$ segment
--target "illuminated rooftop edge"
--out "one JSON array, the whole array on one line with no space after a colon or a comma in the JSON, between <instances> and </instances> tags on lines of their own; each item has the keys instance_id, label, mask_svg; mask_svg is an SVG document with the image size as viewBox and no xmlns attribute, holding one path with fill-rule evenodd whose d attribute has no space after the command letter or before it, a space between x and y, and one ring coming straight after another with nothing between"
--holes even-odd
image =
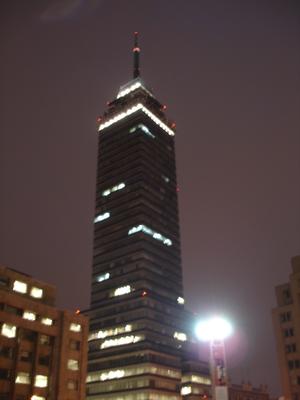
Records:
<instances>
[{"instance_id":1,"label":"illuminated rooftop edge","mask_svg":"<svg viewBox=\"0 0 300 400\"><path fill-rule=\"evenodd\" d=\"M142 111L159 126L170 135L173 136L175 135L175 132L171 129L155 115L147 108L142 104L138 103L125 111L118 114L104 123L100 124L98 131L100 131L106 128L136 112L140 110Z\"/></svg>"}]
</instances>

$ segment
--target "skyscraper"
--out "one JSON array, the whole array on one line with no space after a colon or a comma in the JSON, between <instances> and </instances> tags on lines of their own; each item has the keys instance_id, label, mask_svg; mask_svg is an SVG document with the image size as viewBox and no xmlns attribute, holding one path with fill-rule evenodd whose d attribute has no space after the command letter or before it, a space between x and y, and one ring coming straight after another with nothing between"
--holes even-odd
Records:
<instances>
[{"instance_id":1,"label":"skyscraper","mask_svg":"<svg viewBox=\"0 0 300 400\"><path fill-rule=\"evenodd\" d=\"M189 381L188 375L192 370L185 361L182 349L187 340L188 316L184 309L181 260L174 139L176 125L167 119L164 106L157 100L140 76L139 65L140 50L136 32L133 53L133 79L120 88L115 100L109 103L108 109L99 121L99 139L96 194L96 209L94 223L94 255L90 317L89 356L87 399L103 399L142 400L147 399L176 400L181 398L182 368L186 365L187 375L184 381ZM207 366L203 364L198 367L199 375L198 384L209 385Z\"/></svg>"},{"instance_id":2,"label":"skyscraper","mask_svg":"<svg viewBox=\"0 0 300 400\"><path fill-rule=\"evenodd\" d=\"M284 398L288 400L300 400L300 309L300 305L299 301L300 291L300 255L292 258L291 262L292 266L292 273L290 276L289 282L278 286L275 289L276 293L277 307L272 310L273 323L275 334L280 375L283 393Z\"/></svg>"}]
</instances>

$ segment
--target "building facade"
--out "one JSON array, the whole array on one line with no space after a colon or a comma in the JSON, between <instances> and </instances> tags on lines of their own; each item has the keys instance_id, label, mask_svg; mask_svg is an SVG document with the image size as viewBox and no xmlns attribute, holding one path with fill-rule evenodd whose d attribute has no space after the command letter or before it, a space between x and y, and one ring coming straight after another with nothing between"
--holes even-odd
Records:
<instances>
[{"instance_id":1,"label":"building facade","mask_svg":"<svg viewBox=\"0 0 300 400\"><path fill-rule=\"evenodd\" d=\"M87 356L88 319L84 316L71 312L58 310L55 306L55 288L18 271L0 266L0 400L83 400L85 396L85 387Z\"/></svg>"},{"instance_id":2,"label":"building facade","mask_svg":"<svg viewBox=\"0 0 300 400\"><path fill-rule=\"evenodd\" d=\"M104 399L133 400L179 400L182 395L191 396L195 390L198 395L208 395L210 382L207 364L198 361L189 339L192 329L189 317L184 308L178 211L174 138L176 125L169 121L165 113L165 107L155 97L139 75L139 48L135 34L133 80L121 87L115 99L108 104L108 109L99 121L99 132L96 201L96 209L94 221L94 255L90 312L89 356L87 384L87 398L95 400Z\"/></svg>"},{"instance_id":3,"label":"building facade","mask_svg":"<svg viewBox=\"0 0 300 400\"><path fill-rule=\"evenodd\" d=\"M274 330L275 334L278 360L283 394L284 398L290 400L300 400L300 300L300 256L296 256L291 259L292 271L288 283L280 285L275 288L277 304L277 307L273 309L272 313Z\"/></svg>"},{"instance_id":4,"label":"building facade","mask_svg":"<svg viewBox=\"0 0 300 400\"><path fill-rule=\"evenodd\" d=\"M270 399L268 391L268 387L266 385L262 385L259 387L253 387L251 383L249 382L244 382L241 384L236 384L229 382L228 389L229 400L268 400Z\"/></svg>"}]
</instances>

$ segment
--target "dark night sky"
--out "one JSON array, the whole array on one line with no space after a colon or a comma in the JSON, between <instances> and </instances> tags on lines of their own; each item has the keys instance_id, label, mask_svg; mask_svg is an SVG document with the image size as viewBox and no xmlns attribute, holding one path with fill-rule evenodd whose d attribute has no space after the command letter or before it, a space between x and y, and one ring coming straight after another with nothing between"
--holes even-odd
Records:
<instances>
[{"instance_id":1,"label":"dark night sky","mask_svg":"<svg viewBox=\"0 0 300 400\"><path fill-rule=\"evenodd\" d=\"M168 106L168 115L177 121L177 165L185 294L188 308L202 315L219 309L234 320L236 331L228 346L228 359L234 381L251 380L253 384L268 383L274 394L280 394L270 313L275 303L274 286L287 281L290 270L290 257L300 253L300 187L299 182L300 116L300 9L298 1L256 0L141 1L129 0L59 0L2 0L0 7L1 105L1 213L0 262L58 286L58 305L67 308L88 308L89 300L96 163L96 117L105 111L107 101L113 99L119 87L131 78L132 31L140 31L142 54L142 75L159 99Z\"/></svg>"}]
</instances>

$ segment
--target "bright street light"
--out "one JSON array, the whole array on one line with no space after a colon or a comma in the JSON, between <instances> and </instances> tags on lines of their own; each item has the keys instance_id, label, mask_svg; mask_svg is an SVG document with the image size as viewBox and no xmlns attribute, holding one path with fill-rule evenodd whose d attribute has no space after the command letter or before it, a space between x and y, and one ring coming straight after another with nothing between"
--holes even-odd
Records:
<instances>
[{"instance_id":1,"label":"bright street light","mask_svg":"<svg viewBox=\"0 0 300 400\"><path fill-rule=\"evenodd\" d=\"M196 334L199 340L203 341L222 340L228 337L232 334L233 330L231 323L227 320L223 318L219 317L213 317L213 318L199 322L196 327Z\"/></svg>"},{"instance_id":2,"label":"bright street light","mask_svg":"<svg viewBox=\"0 0 300 400\"><path fill-rule=\"evenodd\" d=\"M213 317L209 319L201 321L197 324L195 331L199 340L209 342L210 352L210 366L212 382L212 394L213 400L228 400L228 378L225 363L225 351L224 340L233 333L233 327L229 321L220 317Z\"/></svg>"}]
</instances>

